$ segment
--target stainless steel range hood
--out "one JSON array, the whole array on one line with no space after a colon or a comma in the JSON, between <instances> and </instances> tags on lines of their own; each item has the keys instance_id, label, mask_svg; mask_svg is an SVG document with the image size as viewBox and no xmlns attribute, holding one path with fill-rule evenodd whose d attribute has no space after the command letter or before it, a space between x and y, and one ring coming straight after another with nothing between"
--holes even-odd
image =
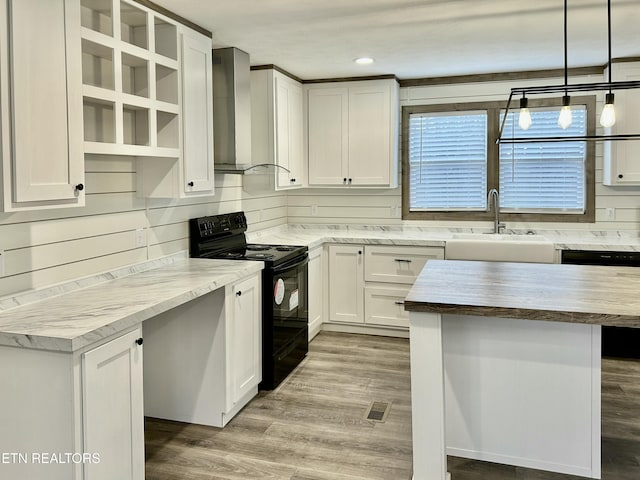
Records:
<instances>
[{"instance_id":1,"label":"stainless steel range hood","mask_svg":"<svg viewBox=\"0 0 640 480\"><path fill-rule=\"evenodd\" d=\"M250 70L249 55L245 52L233 47L213 49L213 72L212 76L213 86L214 146L214 160L216 172L242 173L251 166L251 114L250 91Z\"/></svg>"}]
</instances>

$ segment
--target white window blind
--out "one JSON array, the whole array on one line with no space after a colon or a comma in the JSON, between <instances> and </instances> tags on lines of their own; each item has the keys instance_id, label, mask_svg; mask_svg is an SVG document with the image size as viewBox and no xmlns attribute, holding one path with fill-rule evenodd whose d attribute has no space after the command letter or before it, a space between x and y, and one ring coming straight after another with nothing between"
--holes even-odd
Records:
<instances>
[{"instance_id":1,"label":"white window blind","mask_svg":"<svg viewBox=\"0 0 640 480\"><path fill-rule=\"evenodd\" d=\"M505 144L500 144L500 180L501 210L508 211L550 213L583 213L585 208L586 178L585 173L586 151L586 141L572 142ZM581 136L586 134L587 111L585 106L572 106L572 125L564 131L557 126L558 108L531 109L532 124L529 130L523 131L518 126L518 111L509 112L503 134L506 139L510 136L521 137ZM501 115L501 122L504 115L504 111Z\"/></svg>"},{"instance_id":2,"label":"white window blind","mask_svg":"<svg viewBox=\"0 0 640 480\"><path fill-rule=\"evenodd\" d=\"M463 210L482 210L486 209L487 159L487 111L459 112L415 113L410 115L409 124L410 206L411 211L421 211L444 210L450 211Z\"/></svg>"}]
</instances>

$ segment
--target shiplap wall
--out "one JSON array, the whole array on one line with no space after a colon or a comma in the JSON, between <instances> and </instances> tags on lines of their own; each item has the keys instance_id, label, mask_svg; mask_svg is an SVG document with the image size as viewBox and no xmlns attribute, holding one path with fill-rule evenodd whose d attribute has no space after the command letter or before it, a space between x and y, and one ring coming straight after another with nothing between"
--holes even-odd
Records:
<instances>
[{"instance_id":1,"label":"shiplap wall","mask_svg":"<svg viewBox=\"0 0 640 480\"><path fill-rule=\"evenodd\" d=\"M398 224L413 225L478 227L490 227L490 222L401 221L401 188L382 190L358 190L345 187L334 189L304 189L290 192L288 196L288 222L293 223L334 223L352 225L394 225ZM602 185L603 152L602 143L597 143L596 150L596 224L522 223L508 222L508 228L555 229L640 230L640 187L609 187ZM506 100L511 87L562 84L563 78L553 79L476 83L400 88L400 106L409 105ZM587 83L603 81L603 76L570 77L570 83ZM615 208L615 220L606 220L606 208ZM603 104L603 94L599 94L597 108L598 117ZM317 215L312 215L312 206L317 207Z\"/></svg>"},{"instance_id":2,"label":"shiplap wall","mask_svg":"<svg viewBox=\"0 0 640 480\"><path fill-rule=\"evenodd\" d=\"M137 198L135 190L135 160L130 157L89 156L85 158L86 178L86 207L13 213L0 213L0 250L4 250L5 274L0 280L0 297L29 289L43 287L188 249L188 219L192 217L245 210L251 230L258 230L286 223L287 207L286 195L254 185L250 188L243 188L243 175L216 174L215 196L180 200L166 200ZM136 232L139 228L144 230L144 247L136 247Z\"/></svg>"}]
</instances>

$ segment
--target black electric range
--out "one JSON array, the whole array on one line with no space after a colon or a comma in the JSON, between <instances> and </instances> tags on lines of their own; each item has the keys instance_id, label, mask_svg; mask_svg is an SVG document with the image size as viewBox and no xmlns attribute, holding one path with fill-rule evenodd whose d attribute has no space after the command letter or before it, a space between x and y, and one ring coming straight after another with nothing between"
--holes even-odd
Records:
<instances>
[{"instance_id":1,"label":"black electric range","mask_svg":"<svg viewBox=\"0 0 640 480\"><path fill-rule=\"evenodd\" d=\"M300 363L308 351L308 274L307 269L308 255L306 246L255 244L247 244L246 239L247 222L244 212L233 213L196 218L189 220L190 256L194 258L202 258L263 261L265 265L262 276L262 381L259 388L263 390L272 390Z\"/></svg>"}]
</instances>

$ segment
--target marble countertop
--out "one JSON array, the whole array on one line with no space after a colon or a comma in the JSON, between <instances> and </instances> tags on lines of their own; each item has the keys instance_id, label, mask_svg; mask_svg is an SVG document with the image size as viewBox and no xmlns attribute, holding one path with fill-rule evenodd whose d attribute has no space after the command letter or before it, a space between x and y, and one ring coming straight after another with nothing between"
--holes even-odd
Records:
<instances>
[{"instance_id":1,"label":"marble countertop","mask_svg":"<svg viewBox=\"0 0 640 480\"><path fill-rule=\"evenodd\" d=\"M488 240L492 235L483 235L487 230L477 229L383 226L353 227L338 225L303 225L290 224L248 234L248 241L259 243L305 245L310 249L320 246L324 243L351 243L393 245L407 245L445 247L447 241L462 235L466 238L471 234L477 234L479 240ZM547 230L535 231L533 235L529 235L524 231L512 230L507 232L516 240L521 236L534 237L540 240L547 240L554 243L555 249L586 250L640 251L640 235L636 232L573 230Z\"/></svg>"},{"instance_id":2,"label":"marble countertop","mask_svg":"<svg viewBox=\"0 0 640 480\"><path fill-rule=\"evenodd\" d=\"M410 291L405 301L407 311L513 318L620 326L640 328L640 270L635 268L573 265L437 260L429 260Z\"/></svg>"},{"instance_id":3,"label":"marble countertop","mask_svg":"<svg viewBox=\"0 0 640 480\"><path fill-rule=\"evenodd\" d=\"M0 345L37 349L71 352L92 344L144 321L163 312L239 280L263 269L264 263L251 261L196 259L180 259L159 267L81 288L38 301L0 311Z\"/></svg>"}]
</instances>

